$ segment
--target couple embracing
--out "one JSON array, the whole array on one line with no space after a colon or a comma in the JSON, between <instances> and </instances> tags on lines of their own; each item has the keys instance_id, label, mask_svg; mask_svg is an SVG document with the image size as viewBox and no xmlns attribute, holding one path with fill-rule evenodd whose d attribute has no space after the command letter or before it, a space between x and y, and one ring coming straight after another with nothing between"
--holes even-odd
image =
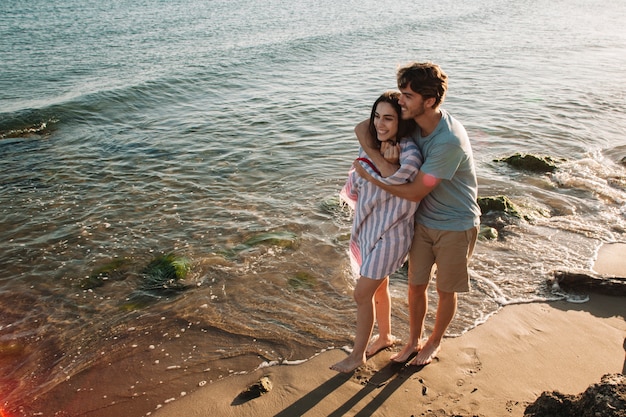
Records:
<instances>
[{"instance_id":1,"label":"couple embracing","mask_svg":"<svg viewBox=\"0 0 626 417\"><path fill-rule=\"evenodd\" d=\"M352 352L343 360L331 366L334 371L349 373L366 363L367 357L394 344L395 340L391 333L389 275L397 270L408 256L409 339L402 350L391 357L394 362L405 363L415 354L412 365L427 365L437 356L443 337L456 312L457 293L469 291L468 265L478 234L480 211L477 202L477 181L470 141L463 125L440 107L447 91L447 76L437 64L414 62L400 68L397 73L398 92L390 91L380 96L373 105L370 119L360 123L354 130L362 147L340 195L355 211L350 243L350 258L359 275L353 294L357 307L356 333ZM435 324L429 337L422 341L424 322L428 307L427 289L432 275L436 275L438 302ZM378 323L379 335L371 342L374 320Z\"/></svg>"}]
</instances>

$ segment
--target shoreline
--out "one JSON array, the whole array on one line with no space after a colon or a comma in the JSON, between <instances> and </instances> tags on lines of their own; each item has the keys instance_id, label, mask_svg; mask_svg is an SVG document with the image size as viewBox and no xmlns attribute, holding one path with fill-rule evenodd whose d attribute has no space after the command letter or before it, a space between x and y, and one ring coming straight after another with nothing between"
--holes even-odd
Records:
<instances>
[{"instance_id":1,"label":"shoreline","mask_svg":"<svg viewBox=\"0 0 626 417\"><path fill-rule=\"evenodd\" d=\"M259 369L244 375L233 376L217 381L161 406L150 415L159 417L196 416L337 416L415 416L442 417L454 415L522 417L526 407L545 391L558 391L565 394L579 394L606 374L626 372L626 358L624 348L626 329L624 298L590 294L590 301L580 304L558 301L505 306L483 324L456 338L445 338L438 359L424 367L393 365L388 361L393 349L384 350L368 360L367 364L351 374L343 375L330 370L329 366L347 355L340 349L327 350L299 365L282 365ZM611 244L600 248L594 270L601 274L616 275L614 271L626 273L626 244ZM274 388L262 396L244 401L238 396L262 377L268 377Z\"/></svg>"},{"instance_id":2,"label":"shoreline","mask_svg":"<svg viewBox=\"0 0 626 417\"><path fill-rule=\"evenodd\" d=\"M608 244L604 244L599 247L597 258L592 269L599 274L607 276L611 276L626 277L626 243L612 243Z\"/></svg>"}]
</instances>

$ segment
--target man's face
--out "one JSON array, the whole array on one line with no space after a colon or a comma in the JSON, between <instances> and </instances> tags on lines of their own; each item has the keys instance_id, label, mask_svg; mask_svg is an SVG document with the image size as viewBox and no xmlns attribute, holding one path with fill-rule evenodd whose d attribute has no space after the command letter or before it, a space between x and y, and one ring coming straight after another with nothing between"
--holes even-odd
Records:
<instances>
[{"instance_id":1,"label":"man's face","mask_svg":"<svg viewBox=\"0 0 626 417\"><path fill-rule=\"evenodd\" d=\"M408 87L400 88L401 94L399 101L402 111L402 118L405 120L413 119L417 119L425 113L426 108L425 101L421 94L415 92Z\"/></svg>"}]
</instances>

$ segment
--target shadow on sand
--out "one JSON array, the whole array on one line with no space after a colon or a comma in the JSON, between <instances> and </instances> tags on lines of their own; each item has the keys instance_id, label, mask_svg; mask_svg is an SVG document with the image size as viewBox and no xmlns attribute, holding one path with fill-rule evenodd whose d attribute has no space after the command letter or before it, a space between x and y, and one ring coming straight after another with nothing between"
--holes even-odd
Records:
<instances>
[{"instance_id":1,"label":"shadow on sand","mask_svg":"<svg viewBox=\"0 0 626 417\"><path fill-rule=\"evenodd\" d=\"M368 380L364 382L364 387L334 411L330 413L327 417L339 417L354 409L357 404L376 390L382 388L378 394L354 416L359 417L372 416L384 403L407 380L414 374L420 371L424 367L408 366L404 363L391 362L378 371ZM327 381L273 417L289 417L300 416L311 410L327 396L354 377L354 372L347 374L339 374ZM411 360L413 356L408 359L407 363Z\"/></svg>"}]
</instances>

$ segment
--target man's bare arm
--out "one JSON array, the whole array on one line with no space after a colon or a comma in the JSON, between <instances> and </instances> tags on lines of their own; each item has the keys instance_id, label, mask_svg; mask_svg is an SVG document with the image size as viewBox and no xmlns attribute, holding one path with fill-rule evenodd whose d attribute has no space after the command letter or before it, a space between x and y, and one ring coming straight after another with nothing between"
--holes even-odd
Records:
<instances>
[{"instance_id":1,"label":"man's bare arm","mask_svg":"<svg viewBox=\"0 0 626 417\"><path fill-rule=\"evenodd\" d=\"M383 177L387 177L393 175L398 169L400 165L398 164L393 164L389 162L380 154L380 150L375 146L375 138L372 137L369 131L369 119L358 124L354 130L361 146L373 163L374 163L381 173Z\"/></svg>"},{"instance_id":2,"label":"man's bare arm","mask_svg":"<svg viewBox=\"0 0 626 417\"><path fill-rule=\"evenodd\" d=\"M362 167L360 163L355 163L354 167L358 175L388 192L401 198L416 202L420 201L434 189L442 180L436 178L421 171L420 170L413 182L397 185L391 185L383 183L373 177Z\"/></svg>"}]
</instances>

